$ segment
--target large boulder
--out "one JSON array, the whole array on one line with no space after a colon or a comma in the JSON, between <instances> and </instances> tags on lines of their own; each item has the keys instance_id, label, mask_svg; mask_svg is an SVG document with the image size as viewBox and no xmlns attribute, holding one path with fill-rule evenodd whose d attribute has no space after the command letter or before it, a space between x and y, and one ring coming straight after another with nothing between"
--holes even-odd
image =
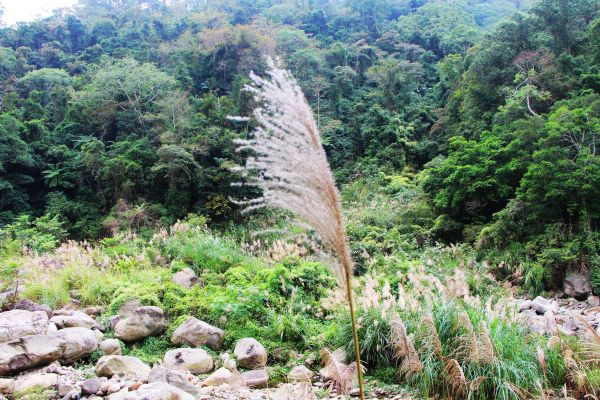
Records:
<instances>
[{"instance_id":1,"label":"large boulder","mask_svg":"<svg viewBox=\"0 0 600 400\"><path fill-rule=\"evenodd\" d=\"M265 367L267 362L267 354L262 344L253 338L244 338L237 341L234 351L234 355L235 355L239 366L250 369L261 369Z\"/></svg>"},{"instance_id":2,"label":"large boulder","mask_svg":"<svg viewBox=\"0 0 600 400\"><path fill-rule=\"evenodd\" d=\"M59 329L76 327L85 328L92 328L97 326L96 321L87 314L79 311L75 311L70 315L56 315L50 319Z\"/></svg>"},{"instance_id":3,"label":"large boulder","mask_svg":"<svg viewBox=\"0 0 600 400\"><path fill-rule=\"evenodd\" d=\"M224 331L205 322L193 317L189 317L186 321L177 328L173 334L171 340L172 343L178 345L186 344L197 347L205 345L215 350L219 349L224 339Z\"/></svg>"},{"instance_id":4,"label":"large boulder","mask_svg":"<svg viewBox=\"0 0 600 400\"><path fill-rule=\"evenodd\" d=\"M43 311L12 310L0 313L0 343L4 343L30 335L40 335L48 333L49 324L48 315Z\"/></svg>"},{"instance_id":5,"label":"large boulder","mask_svg":"<svg viewBox=\"0 0 600 400\"><path fill-rule=\"evenodd\" d=\"M590 282L587 276L581 273L575 272L570 272L566 277L563 284L563 290L566 295L570 297L573 297L579 300L584 300L590 295L592 290Z\"/></svg>"},{"instance_id":6,"label":"large boulder","mask_svg":"<svg viewBox=\"0 0 600 400\"><path fill-rule=\"evenodd\" d=\"M146 364L136 357L126 356L111 355L109 356L104 356L99 359L96 364L96 375L100 377L105 377L110 378L115 375L122 377L140 377L147 380L151 368Z\"/></svg>"},{"instance_id":7,"label":"large boulder","mask_svg":"<svg viewBox=\"0 0 600 400\"><path fill-rule=\"evenodd\" d=\"M168 351L165 355L163 363L167 368L181 370L188 370L192 373L197 374L203 374L212 371L213 367L213 359L204 349L198 349L182 348Z\"/></svg>"},{"instance_id":8,"label":"large boulder","mask_svg":"<svg viewBox=\"0 0 600 400\"><path fill-rule=\"evenodd\" d=\"M91 329L80 327L73 327L59 330L53 335L64 340L66 344L65 349L60 359L61 362L65 364L70 364L82 358L90 356L98 347L98 340L95 332Z\"/></svg>"},{"instance_id":9,"label":"large boulder","mask_svg":"<svg viewBox=\"0 0 600 400\"><path fill-rule=\"evenodd\" d=\"M190 268L184 268L184 269L174 274L172 278L173 282L185 288L191 288L197 285L202 286L202 282L200 278L196 276L195 272Z\"/></svg>"},{"instance_id":10,"label":"large boulder","mask_svg":"<svg viewBox=\"0 0 600 400\"><path fill-rule=\"evenodd\" d=\"M199 397L201 393L200 389L192 384L182 372L169 369L163 366L157 365L151 371L148 376L148 383L160 382L168 384L189 393L195 397Z\"/></svg>"},{"instance_id":11,"label":"large boulder","mask_svg":"<svg viewBox=\"0 0 600 400\"><path fill-rule=\"evenodd\" d=\"M178 388L168 384L160 382L153 382L155 383L144 384L134 391L121 391L108 397L108 400L195 400L194 396Z\"/></svg>"},{"instance_id":12,"label":"large boulder","mask_svg":"<svg viewBox=\"0 0 600 400\"><path fill-rule=\"evenodd\" d=\"M114 327L114 333L116 337L126 342L136 342L150 336L158 334L163 331L165 327L164 314L163 310L158 307L152 306L141 306L132 311L128 316L119 320Z\"/></svg>"},{"instance_id":13,"label":"large boulder","mask_svg":"<svg viewBox=\"0 0 600 400\"><path fill-rule=\"evenodd\" d=\"M259 370L253 370L247 371L242 373L241 376L244 382L248 387L253 388L264 388L268 386L268 381L269 377L267 372L264 368Z\"/></svg>"},{"instance_id":14,"label":"large boulder","mask_svg":"<svg viewBox=\"0 0 600 400\"><path fill-rule=\"evenodd\" d=\"M22 337L11 342L0 344L0 376L46 364L59 360L63 353L66 347L65 341L61 338L49 335L32 335Z\"/></svg>"}]
</instances>

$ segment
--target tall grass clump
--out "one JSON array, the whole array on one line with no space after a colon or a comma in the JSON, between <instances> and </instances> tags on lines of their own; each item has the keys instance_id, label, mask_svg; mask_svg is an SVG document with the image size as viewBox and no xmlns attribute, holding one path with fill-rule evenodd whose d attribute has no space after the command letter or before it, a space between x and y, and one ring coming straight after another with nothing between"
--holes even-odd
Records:
<instances>
[{"instance_id":1,"label":"tall grass clump","mask_svg":"<svg viewBox=\"0 0 600 400\"><path fill-rule=\"evenodd\" d=\"M249 151L244 170L247 184L262 189L262 196L245 202L249 210L269 206L291 211L316 231L332 259L330 265L341 287L345 288L351 316L356 358L356 366L361 400L364 395L358 338L356 328L351 282L353 264L342 214L340 197L322 145L319 131L311 109L299 86L290 73L277 67L273 60L269 60L269 80L251 74L253 85L245 87L254 97L258 105L254 112L257 127L250 139L238 142L239 150Z\"/></svg>"},{"instance_id":2,"label":"tall grass clump","mask_svg":"<svg viewBox=\"0 0 600 400\"><path fill-rule=\"evenodd\" d=\"M496 301L492 298L484 300L472 295L464 278L466 274L457 269L453 275L437 277L419 267L406 273L411 285L399 285L397 292L380 276L367 275L361 278L361 295L357 309L361 356L371 370L396 367L395 381L403 382L416 389L426 398L436 395L443 398L494 399L508 400L537 397L548 391L559 389L569 381L569 369L564 355L570 353L559 346L551 345L546 337L529 333L514 317L511 311L514 306L508 300ZM587 388L596 377L579 360L587 354L598 354L574 349L572 376L587 374L582 388ZM344 318L333 344L343 346L352 355L351 322ZM486 292L486 276L474 275L475 283L481 292Z\"/></svg>"}]
</instances>

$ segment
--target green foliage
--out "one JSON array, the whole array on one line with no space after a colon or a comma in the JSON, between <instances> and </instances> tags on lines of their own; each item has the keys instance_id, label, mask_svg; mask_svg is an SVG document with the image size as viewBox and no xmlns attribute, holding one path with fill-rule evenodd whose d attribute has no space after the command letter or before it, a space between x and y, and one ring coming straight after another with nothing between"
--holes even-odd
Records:
<instances>
[{"instance_id":1,"label":"green foliage","mask_svg":"<svg viewBox=\"0 0 600 400\"><path fill-rule=\"evenodd\" d=\"M0 232L0 238L3 244L6 241L15 241L25 247L37 252L44 252L52 250L56 248L61 240L66 237L66 232L63 228L63 223L59 220L58 215L53 216L45 215L33 220L27 215L21 215L11 224L5 226Z\"/></svg>"},{"instance_id":2,"label":"green foliage","mask_svg":"<svg viewBox=\"0 0 600 400\"><path fill-rule=\"evenodd\" d=\"M135 344L131 347L126 347L123 354L126 355L136 357L148 364L152 365L163 360L165 352L169 350L173 347L168 337L148 337L141 342Z\"/></svg>"},{"instance_id":3,"label":"green foliage","mask_svg":"<svg viewBox=\"0 0 600 400\"><path fill-rule=\"evenodd\" d=\"M42 386L36 386L20 391L14 394L14 400L43 400L54 397L56 393L55 389L40 387Z\"/></svg>"}]
</instances>

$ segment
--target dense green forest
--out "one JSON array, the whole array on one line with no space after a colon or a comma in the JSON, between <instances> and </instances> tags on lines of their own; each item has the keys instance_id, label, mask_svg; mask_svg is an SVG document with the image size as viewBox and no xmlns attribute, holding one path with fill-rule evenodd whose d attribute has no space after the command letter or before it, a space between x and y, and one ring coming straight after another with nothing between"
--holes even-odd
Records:
<instances>
[{"instance_id":1,"label":"dense green forest","mask_svg":"<svg viewBox=\"0 0 600 400\"><path fill-rule=\"evenodd\" d=\"M357 1L174 1L80 1L73 13L57 12L52 18L0 29L0 223L9 224L21 215L20 224L61 224L70 238L95 239L120 229L164 226L192 212L207 216L216 225L243 218L232 200L248 195L230 186L236 179L230 168L242 161L234 151L233 140L248 135L251 125L227 120L228 115L246 115L253 106L251 97L242 90L250 71L264 72L264 55L276 56L298 79L317 116L330 162L340 184L378 186L386 176L403 176L408 184L391 190L405 216L390 224L414 244L468 241L494 260L524 264L535 281L551 285L569 267L591 270L600 291L599 225L600 217L600 161L597 148L600 122L600 24L597 1L585 0L524 2L496 0L442 1L397 0Z\"/></svg>"}]
</instances>

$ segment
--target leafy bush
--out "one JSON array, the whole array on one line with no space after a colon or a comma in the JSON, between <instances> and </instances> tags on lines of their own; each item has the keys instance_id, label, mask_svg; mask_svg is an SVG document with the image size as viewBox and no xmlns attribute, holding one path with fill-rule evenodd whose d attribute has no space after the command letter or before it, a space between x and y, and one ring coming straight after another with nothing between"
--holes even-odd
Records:
<instances>
[{"instance_id":1,"label":"leafy bush","mask_svg":"<svg viewBox=\"0 0 600 400\"><path fill-rule=\"evenodd\" d=\"M21 215L12 223L4 227L0 232L0 243L9 240L15 240L23 246L31 249L37 252L46 252L55 249L62 239L66 238L66 232L63 228L62 224L57 215L53 216L46 215L32 220L30 216L26 215Z\"/></svg>"}]
</instances>

